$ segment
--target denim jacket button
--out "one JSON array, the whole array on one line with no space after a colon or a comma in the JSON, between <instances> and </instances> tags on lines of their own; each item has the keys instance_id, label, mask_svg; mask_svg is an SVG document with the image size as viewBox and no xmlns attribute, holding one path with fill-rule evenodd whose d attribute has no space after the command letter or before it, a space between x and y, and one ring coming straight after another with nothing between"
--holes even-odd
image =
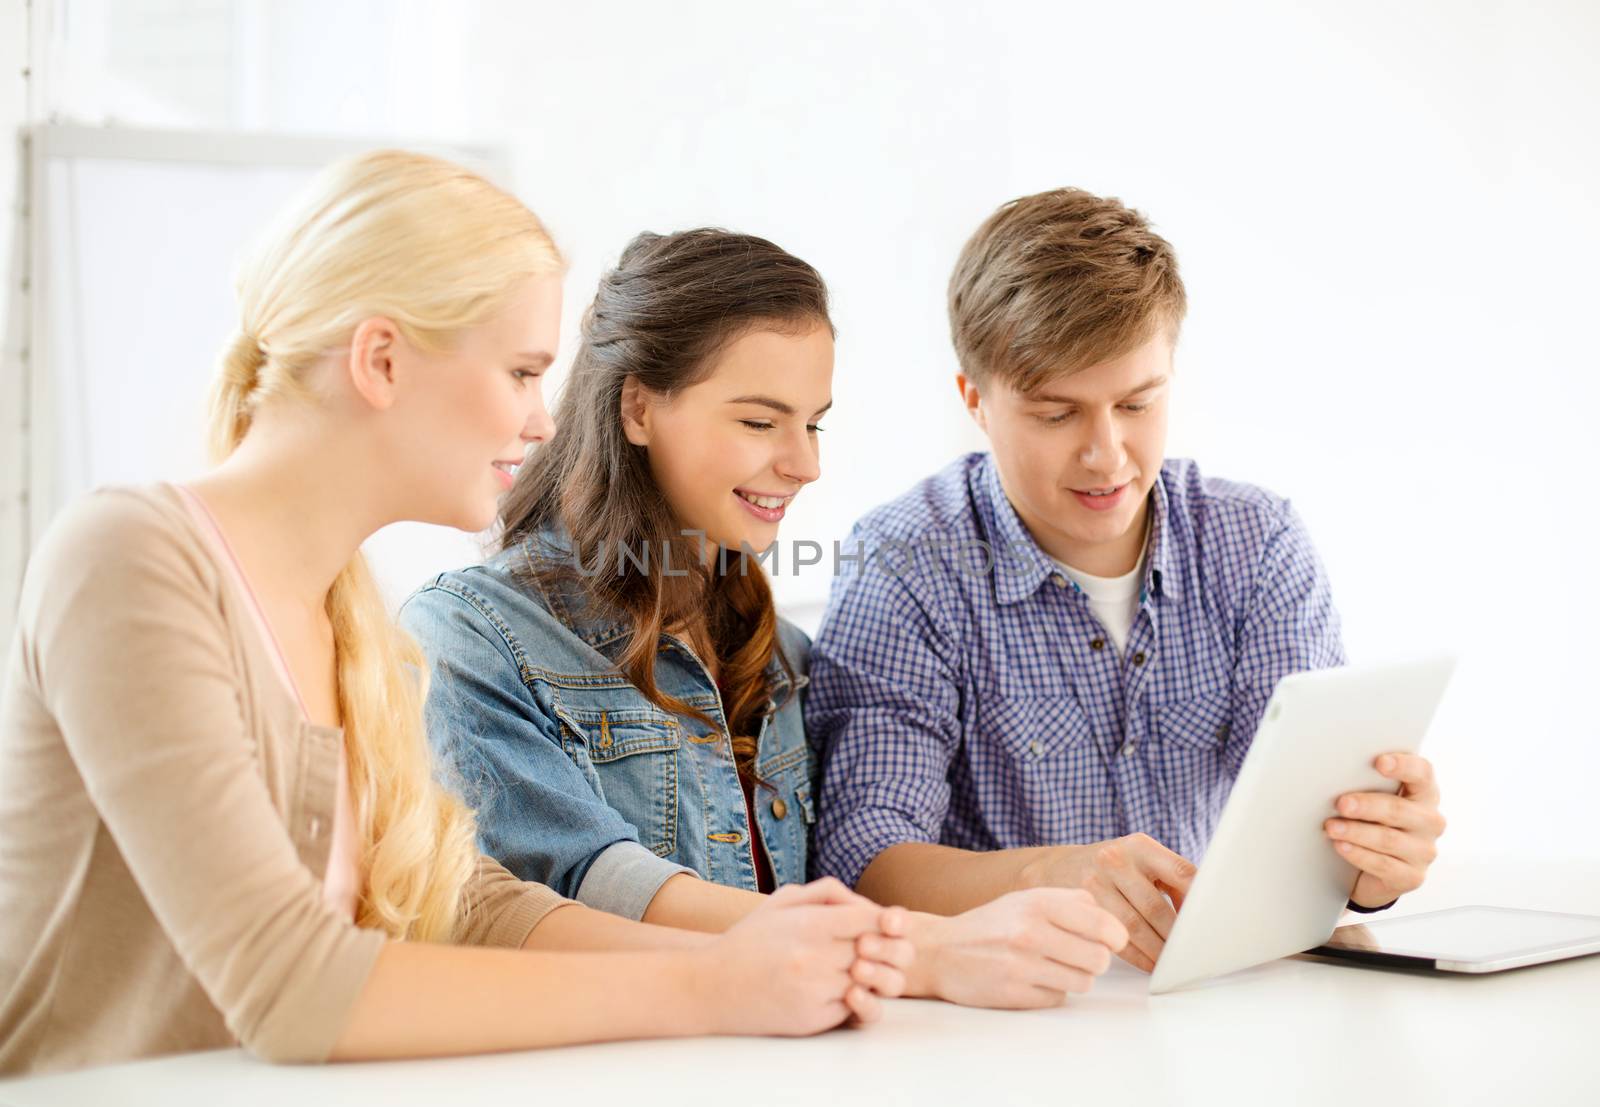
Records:
<instances>
[{"instance_id":1,"label":"denim jacket button","mask_svg":"<svg viewBox=\"0 0 1600 1107\"><path fill-rule=\"evenodd\" d=\"M784 800L780 797L773 800L771 804L771 812L776 819L781 820L785 818L788 808Z\"/></svg>"}]
</instances>

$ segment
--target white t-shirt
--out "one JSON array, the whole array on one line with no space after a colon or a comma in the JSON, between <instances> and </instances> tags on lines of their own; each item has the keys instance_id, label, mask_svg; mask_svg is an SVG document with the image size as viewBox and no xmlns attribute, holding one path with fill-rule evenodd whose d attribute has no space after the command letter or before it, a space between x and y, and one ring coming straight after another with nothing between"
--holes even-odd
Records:
<instances>
[{"instance_id":1,"label":"white t-shirt","mask_svg":"<svg viewBox=\"0 0 1600 1107\"><path fill-rule=\"evenodd\" d=\"M1139 609L1145 558L1143 551L1138 563L1129 573L1114 579L1090 575L1058 561L1054 562L1061 572L1087 595L1092 613L1108 633L1119 656L1125 651L1132 626Z\"/></svg>"}]
</instances>

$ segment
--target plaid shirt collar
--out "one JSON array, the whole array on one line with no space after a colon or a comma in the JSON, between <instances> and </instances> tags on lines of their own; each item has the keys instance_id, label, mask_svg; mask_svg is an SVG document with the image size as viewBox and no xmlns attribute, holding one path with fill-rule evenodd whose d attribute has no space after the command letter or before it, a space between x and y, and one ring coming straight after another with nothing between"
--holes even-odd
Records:
<instances>
[{"instance_id":1,"label":"plaid shirt collar","mask_svg":"<svg viewBox=\"0 0 1600 1107\"><path fill-rule=\"evenodd\" d=\"M1006 495L993 454L989 454L973 476L973 491L985 532L996 537L996 565L1005 557L1009 570L993 572L997 603L1008 606L1032 597L1039 587L1058 571L1053 561L1039 546ZM1141 593L1141 603L1158 597L1165 603L1177 604L1182 600L1181 583L1170 569L1169 501L1164 469L1150 492L1152 507L1149 553Z\"/></svg>"}]
</instances>

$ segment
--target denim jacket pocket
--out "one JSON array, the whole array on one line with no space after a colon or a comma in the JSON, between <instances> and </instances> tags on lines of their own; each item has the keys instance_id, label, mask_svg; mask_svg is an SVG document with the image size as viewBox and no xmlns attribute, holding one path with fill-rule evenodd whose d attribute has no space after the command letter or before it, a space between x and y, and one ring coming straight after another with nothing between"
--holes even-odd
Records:
<instances>
[{"instance_id":1,"label":"denim jacket pocket","mask_svg":"<svg viewBox=\"0 0 1600 1107\"><path fill-rule=\"evenodd\" d=\"M762 733L763 743L777 748L757 763L756 770L762 784L758 789L756 814L762 825L763 841L778 884L805 882L814 814L811 804L812 755L800 724L798 711L781 712Z\"/></svg>"},{"instance_id":2,"label":"denim jacket pocket","mask_svg":"<svg viewBox=\"0 0 1600 1107\"><path fill-rule=\"evenodd\" d=\"M564 705L556 709L573 757L587 762L602 799L637 830L641 844L659 856L670 856L676 849L678 790L678 753L682 740L677 720L661 712L631 708L612 710Z\"/></svg>"}]
</instances>

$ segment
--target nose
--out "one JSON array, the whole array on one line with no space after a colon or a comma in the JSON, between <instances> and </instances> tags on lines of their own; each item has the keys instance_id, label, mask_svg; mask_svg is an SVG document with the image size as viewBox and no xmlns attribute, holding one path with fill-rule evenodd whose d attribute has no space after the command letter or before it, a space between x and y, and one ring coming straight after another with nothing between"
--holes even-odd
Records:
<instances>
[{"instance_id":1,"label":"nose","mask_svg":"<svg viewBox=\"0 0 1600 1107\"><path fill-rule=\"evenodd\" d=\"M820 475L820 461L817 440L802 427L797 433L785 436L782 451L775 462L774 469L782 479L803 485L815 481Z\"/></svg>"},{"instance_id":2,"label":"nose","mask_svg":"<svg viewBox=\"0 0 1600 1107\"><path fill-rule=\"evenodd\" d=\"M525 445L531 445L548 440L554 433L556 428L553 419L547 409L544 401L541 387L535 390L529 413L520 435Z\"/></svg>"},{"instance_id":3,"label":"nose","mask_svg":"<svg viewBox=\"0 0 1600 1107\"><path fill-rule=\"evenodd\" d=\"M1096 412L1088 424L1088 433L1079 450L1079 462L1086 470L1097 473L1114 474L1124 467L1126 455L1116 421L1109 409Z\"/></svg>"}]
</instances>

